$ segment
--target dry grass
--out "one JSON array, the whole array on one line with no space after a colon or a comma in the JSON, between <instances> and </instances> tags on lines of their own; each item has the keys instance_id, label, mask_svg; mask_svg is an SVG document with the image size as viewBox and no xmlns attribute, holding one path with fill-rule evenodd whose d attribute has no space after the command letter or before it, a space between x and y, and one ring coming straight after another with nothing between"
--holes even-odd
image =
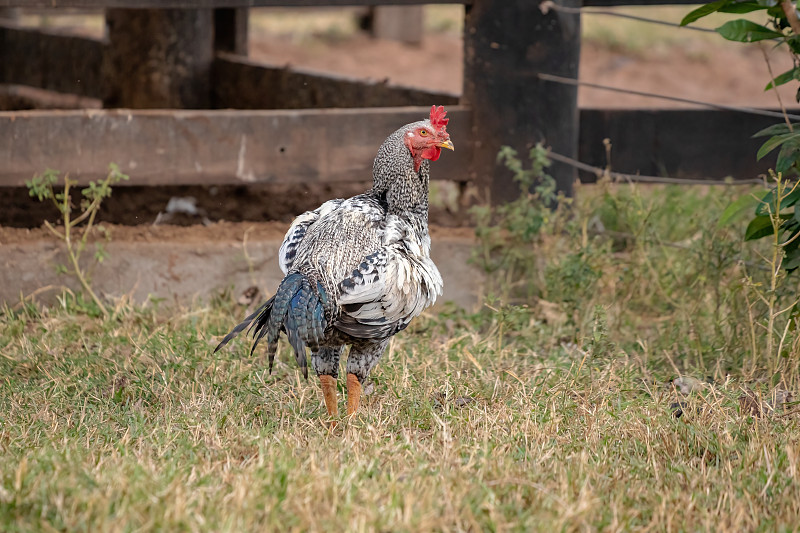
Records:
<instances>
[{"instance_id":1,"label":"dry grass","mask_svg":"<svg viewBox=\"0 0 800 533\"><path fill-rule=\"evenodd\" d=\"M0 530L9 531L52 530L79 531L185 530L196 531L308 530L312 531L539 530L758 530L793 529L800 518L797 423L794 415L753 418L737 401L743 386L731 378L685 398L665 383L672 374L644 364L641 356L612 349L589 358L579 349L561 345L557 331L521 310L470 316L451 310L420 319L410 330L398 336L373 377L375 388L356 419L329 431L316 382L303 380L283 347L275 374L267 374L263 358L247 359L244 342L212 356L213 341L243 312L224 298L206 307L164 310L118 305L114 319L91 318L91 306L66 294L59 309L7 311L0 315L1 384ZM674 418L670 404L685 401L683 417Z\"/></svg>"}]
</instances>

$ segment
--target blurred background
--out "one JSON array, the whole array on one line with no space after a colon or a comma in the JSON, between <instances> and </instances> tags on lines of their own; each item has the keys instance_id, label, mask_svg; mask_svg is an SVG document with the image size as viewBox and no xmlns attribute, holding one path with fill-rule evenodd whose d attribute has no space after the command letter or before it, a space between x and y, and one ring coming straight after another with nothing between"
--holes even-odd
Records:
<instances>
[{"instance_id":1,"label":"blurred background","mask_svg":"<svg viewBox=\"0 0 800 533\"><path fill-rule=\"evenodd\" d=\"M248 55L254 60L365 79L388 80L393 84L430 89L457 94L461 92L463 61L462 31L464 6L459 5L428 5L415 7L257 8L249 10ZM764 80L769 78L765 54L777 75L791 67L789 55L771 51L769 45L759 47L724 41L721 36L644 23L609 15L583 14L582 19L582 41L580 77L584 81L725 104L776 107L775 93L764 92ZM55 29L89 37L102 37L105 32L102 10L50 10L17 8L3 11L3 16L12 17L23 26ZM634 95L626 95L583 87L579 91L579 105L583 107L670 107L686 105ZM676 23L696 5L677 6L641 6L611 7L602 10L611 13L638 16ZM697 27L714 28L735 16L713 15L692 24ZM786 97L789 103L794 102L794 95L787 89ZM83 106L99 106L99 102L82 101Z\"/></svg>"}]
</instances>

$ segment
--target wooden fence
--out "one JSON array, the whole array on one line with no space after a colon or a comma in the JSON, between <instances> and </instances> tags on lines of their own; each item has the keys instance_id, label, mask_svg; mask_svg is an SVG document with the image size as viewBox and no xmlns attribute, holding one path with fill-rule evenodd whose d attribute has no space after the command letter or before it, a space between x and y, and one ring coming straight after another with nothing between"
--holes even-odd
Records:
<instances>
[{"instance_id":1,"label":"wooden fence","mask_svg":"<svg viewBox=\"0 0 800 533\"><path fill-rule=\"evenodd\" d=\"M377 143L399 125L425 115L431 103L448 105L457 152L444 160L433 177L473 182L490 191L494 202L512 198L516 189L507 170L496 163L496 155L503 144L523 152L541 140L561 154L598 166L605 166L604 137L614 142L614 169L620 172L718 178L727 175L749 179L766 168L753 161L758 142L748 139L750 133L777 120L727 111L642 109L623 110L577 109L577 87L540 80L541 73L577 79L580 48L580 15L541 10L536 0L437 0L441 3L465 4L463 95L454 95L361 81L253 62L246 57L247 8L269 6L415 5L429 3L421 0L0 0L0 7L105 8L108 25L107 39L87 39L53 31L25 29L9 22L0 24L0 83L24 85L102 100L105 110L0 112L0 186L21 186L24 180L48 167L68 172L84 181L102 176L111 160L131 175L131 184L208 184L292 181L318 182L363 180L369 174ZM687 4L691 1L561 0L557 4L569 7L644 4ZM558 163L551 168L560 188L569 193L577 172L572 167Z\"/></svg>"}]
</instances>

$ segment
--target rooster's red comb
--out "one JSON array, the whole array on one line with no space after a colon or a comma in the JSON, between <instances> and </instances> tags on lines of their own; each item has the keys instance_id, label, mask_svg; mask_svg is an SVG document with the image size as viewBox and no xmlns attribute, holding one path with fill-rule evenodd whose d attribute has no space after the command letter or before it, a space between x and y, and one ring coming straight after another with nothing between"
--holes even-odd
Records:
<instances>
[{"instance_id":1,"label":"rooster's red comb","mask_svg":"<svg viewBox=\"0 0 800 533\"><path fill-rule=\"evenodd\" d=\"M439 106L438 108L434 105L432 105L430 113L430 123L436 130L445 128L449 121L449 118L445 118L446 116L446 112L443 106Z\"/></svg>"}]
</instances>

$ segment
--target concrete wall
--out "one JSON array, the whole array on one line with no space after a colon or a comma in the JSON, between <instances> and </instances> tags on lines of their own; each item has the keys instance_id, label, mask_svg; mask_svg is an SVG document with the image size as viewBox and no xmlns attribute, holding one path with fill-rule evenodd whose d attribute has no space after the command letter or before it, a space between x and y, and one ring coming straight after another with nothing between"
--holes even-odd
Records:
<instances>
[{"instance_id":1,"label":"concrete wall","mask_svg":"<svg viewBox=\"0 0 800 533\"><path fill-rule=\"evenodd\" d=\"M195 298L205 299L231 286L237 296L248 287L255 285L261 289L261 297L272 294L283 277L276 260L281 239L248 240L245 249L242 240L218 240L207 242L168 241L142 242L120 241L115 238L105 246L109 256L102 264L95 265L92 272L93 286L98 293L112 298L130 294L136 302L143 302L151 295L185 303ZM36 300L51 304L63 285L77 291L79 286L74 277L56 273L56 265L68 263L60 241L40 239L0 245L0 304L15 305L22 297L36 293ZM441 272L445 283L444 296L439 303L451 301L467 309L476 306L482 285L482 273L468 262L474 240L465 236L451 237L433 235L433 258ZM92 259L92 249L83 254Z\"/></svg>"}]
</instances>

